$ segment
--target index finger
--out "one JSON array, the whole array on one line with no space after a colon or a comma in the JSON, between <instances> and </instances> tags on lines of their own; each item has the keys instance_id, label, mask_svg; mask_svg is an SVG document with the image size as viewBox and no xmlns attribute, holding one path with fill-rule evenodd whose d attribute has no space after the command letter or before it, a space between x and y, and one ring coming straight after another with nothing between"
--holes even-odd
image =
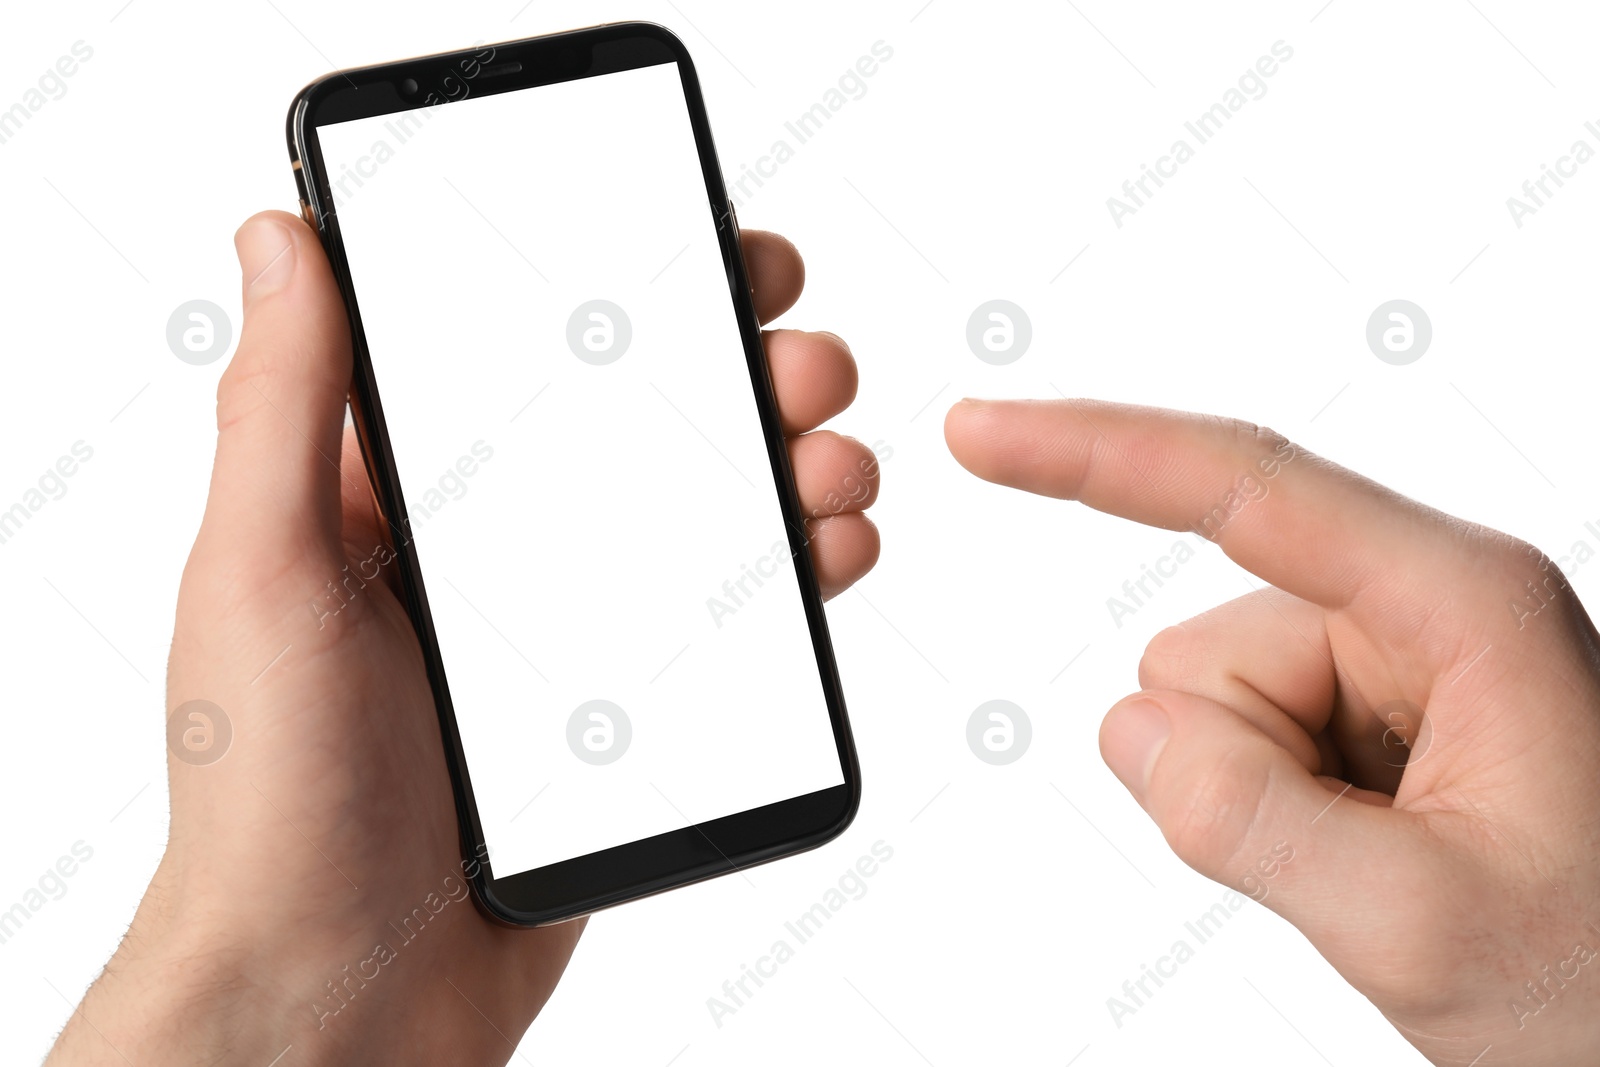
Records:
<instances>
[{"instance_id":1,"label":"index finger","mask_svg":"<svg viewBox=\"0 0 1600 1067\"><path fill-rule=\"evenodd\" d=\"M1490 536L1511 546L1513 540L1442 514L1302 449L1275 432L1237 420L1114 403L1069 399L1029 401L961 401L946 415L945 436L955 458L980 478L1044 495L1078 500L1095 509L1165 529L1190 531L1218 543L1229 557L1270 584L1328 609L1341 609L1366 598L1387 604L1401 588L1431 587L1436 594L1448 576L1453 587L1465 567L1484 556ZM1414 619L1394 619L1402 625L1418 625Z\"/></svg>"},{"instance_id":2,"label":"index finger","mask_svg":"<svg viewBox=\"0 0 1600 1067\"><path fill-rule=\"evenodd\" d=\"M759 321L764 325L790 308L798 300L804 285L805 275L803 261L796 247L787 238L769 231L745 229L740 232L741 246L750 280L753 300Z\"/></svg>"}]
</instances>

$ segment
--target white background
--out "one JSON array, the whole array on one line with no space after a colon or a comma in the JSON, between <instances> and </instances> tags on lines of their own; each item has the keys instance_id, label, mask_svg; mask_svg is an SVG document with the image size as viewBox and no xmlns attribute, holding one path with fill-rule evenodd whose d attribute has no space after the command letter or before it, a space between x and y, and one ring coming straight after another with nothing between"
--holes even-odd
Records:
<instances>
[{"instance_id":1,"label":"white background","mask_svg":"<svg viewBox=\"0 0 1600 1067\"><path fill-rule=\"evenodd\" d=\"M878 507L885 557L867 582L829 607L866 778L861 816L840 842L798 858L599 916L522 1050L535 1062L722 1063L1142 1064L1197 1059L1303 1065L1419 1062L1406 1044L1284 923L1258 907L1241 914L1118 1030L1105 1003L1223 893L1182 866L1099 759L1093 739L1104 708L1133 687L1142 644L1158 629L1247 589L1242 576L1214 551L1195 559L1119 629L1104 602L1173 540L1061 502L1023 498L964 477L943 448L941 411L960 395L1094 395L1248 416L1418 498L1565 554L1600 517L1593 479L1595 233L1600 163L1590 164L1519 230L1504 203L1600 116L1594 12L1580 5L1349 0L1211 5L885 3L715 4L708 1L451 5L104 1L17 9L0 36L0 105L8 106L80 38L96 55L0 154L6 233L0 502L8 505L79 438L95 456L0 554L7 699L0 903L10 904L80 838L95 856L0 954L7 1059L41 1056L75 1001L122 933L165 838L162 674L178 575L200 514L212 450L215 365L196 369L172 358L163 333L173 307L201 296L238 311L232 232L255 209L294 206L282 122L292 92L329 69L625 17L652 18L679 29L698 59L726 171L757 159L880 38L895 54L740 210L744 223L786 231L807 254L810 286L785 323L843 334L862 362L862 395L838 428L893 446ZM1104 204L1280 38L1296 50L1268 87L1120 230ZM895 849L867 887L719 1030L705 1004L879 838ZM1365 346L1367 316L1392 298L1416 300L1433 318L1434 347L1411 367L1384 365ZM964 741L968 714L993 697L1017 701L1034 722L1032 750L1008 768L981 764ZM1034 346L1010 367L981 364L965 346L967 315L996 296L1028 309ZM1600 592L1600 564L1571 575L1580 594Z\"/></svg>"},{"instance_id":2,"label":"white background","mask_svg":"<svg viewBox=\"0 0 1600 1067\"><path fill-rule=\"evenodd\" d=\"M376 117L321 128L326 170L337 177L380 140L394 152L341 203L338 213L405 500L414 509L475 440L494 450L470 480L413 530L480 817L500 877L836 786L844 780L798 584L789 564L720 620L705 605L786 534L676 63L433 107L404 143L393 134L401 119ZM617 704L632 725L616 762L594 767L569 751L568 716L596 698ZM595 367L569 350L568 317L597 297L611 301L632 324L616 361ZM718 514L717 523L686 520L699 506ZM609 345L623 344L615 321Z\"/></svg>"}]
</instances>

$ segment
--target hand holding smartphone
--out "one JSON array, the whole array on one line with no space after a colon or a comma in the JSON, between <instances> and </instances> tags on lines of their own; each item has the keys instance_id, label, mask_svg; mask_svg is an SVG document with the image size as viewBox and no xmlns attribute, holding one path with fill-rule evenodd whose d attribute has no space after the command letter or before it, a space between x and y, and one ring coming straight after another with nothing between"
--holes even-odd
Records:
<instances>
[{"instance_id":1,"label":"hand holding smartphone","mask_svg":"<svg viewBox=\"0 0 1600 1067\"><path fill-rule=\"evenodd\" d=\"M352 410L437 703L466 855L477 859L476 897L490 916L514 925L543 925L816 846L845 829L859 802L859 773L732 211L720 177L694 70L682 43L660 27L632 22L344 72L307 86L290 110L289 139L305 212L322 237L350 312L355 358Z\"/></svg>"}]
</instances>

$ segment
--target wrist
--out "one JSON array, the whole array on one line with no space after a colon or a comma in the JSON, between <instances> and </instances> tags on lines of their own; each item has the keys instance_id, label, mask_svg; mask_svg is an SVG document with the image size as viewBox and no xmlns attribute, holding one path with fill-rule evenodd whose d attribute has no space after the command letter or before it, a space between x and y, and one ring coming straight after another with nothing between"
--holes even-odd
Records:
<instances>
[{"instance_id":1,"label":"wrist","mask_svg":"<svg viewBox=\"0 0 1600 1067\"><path fill-rule=\"evenodd\" d=\"M261 1060L267 1064L292 1042L295 1018L274 997L273 965L233 937L219 936L197 917L183 914L160 888L162 877L158 872L122 942L71 1018L45 1063L51 1066L130 1061L177 1064L215 1062L247 1050L253 1055L278 1042Z\"/></svg>"},{"instance_id":2,"label":"wrist","mask_svg":"<svg viewBox=\"0 0 1600 1067\"><path fill-rule=\"evenodd\" d=\"M159 869L122 943L69 1022L46 1062L46 1067L76 1067L81 1064L161 1063L175 1065L245 1062L316 1067L357 1062L504 1063L513 1047L502 1033L520 1038L516 1006L480 999L479 1004L501 1022L491 1026L476 1006L444 982L433 955L450 943L454 922L407 952L407 967L366 967L374 951L367 931L357 936L318 915L300 915L290 929L189 903L221 899L215 890L179 889Z\"/></svg>"}]
</instances>

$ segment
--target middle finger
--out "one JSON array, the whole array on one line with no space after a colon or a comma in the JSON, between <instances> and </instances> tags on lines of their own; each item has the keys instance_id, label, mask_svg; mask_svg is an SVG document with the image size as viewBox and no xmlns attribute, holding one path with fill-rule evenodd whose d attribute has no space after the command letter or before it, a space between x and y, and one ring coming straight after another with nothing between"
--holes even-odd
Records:
<instances>
[{"instance_id":1,"label":"middle finger","mask_svg":"<svg viewBox=\"0 0 1600 1067\"><path fill-rule=\"evenodd\" d=\"M764 332L764 342L783 429L786 436L794 436L812 429L845 409L855 397L858 381L856 363L846 343L834 334L783 329Z\"/></svg>"}]
</instances>

